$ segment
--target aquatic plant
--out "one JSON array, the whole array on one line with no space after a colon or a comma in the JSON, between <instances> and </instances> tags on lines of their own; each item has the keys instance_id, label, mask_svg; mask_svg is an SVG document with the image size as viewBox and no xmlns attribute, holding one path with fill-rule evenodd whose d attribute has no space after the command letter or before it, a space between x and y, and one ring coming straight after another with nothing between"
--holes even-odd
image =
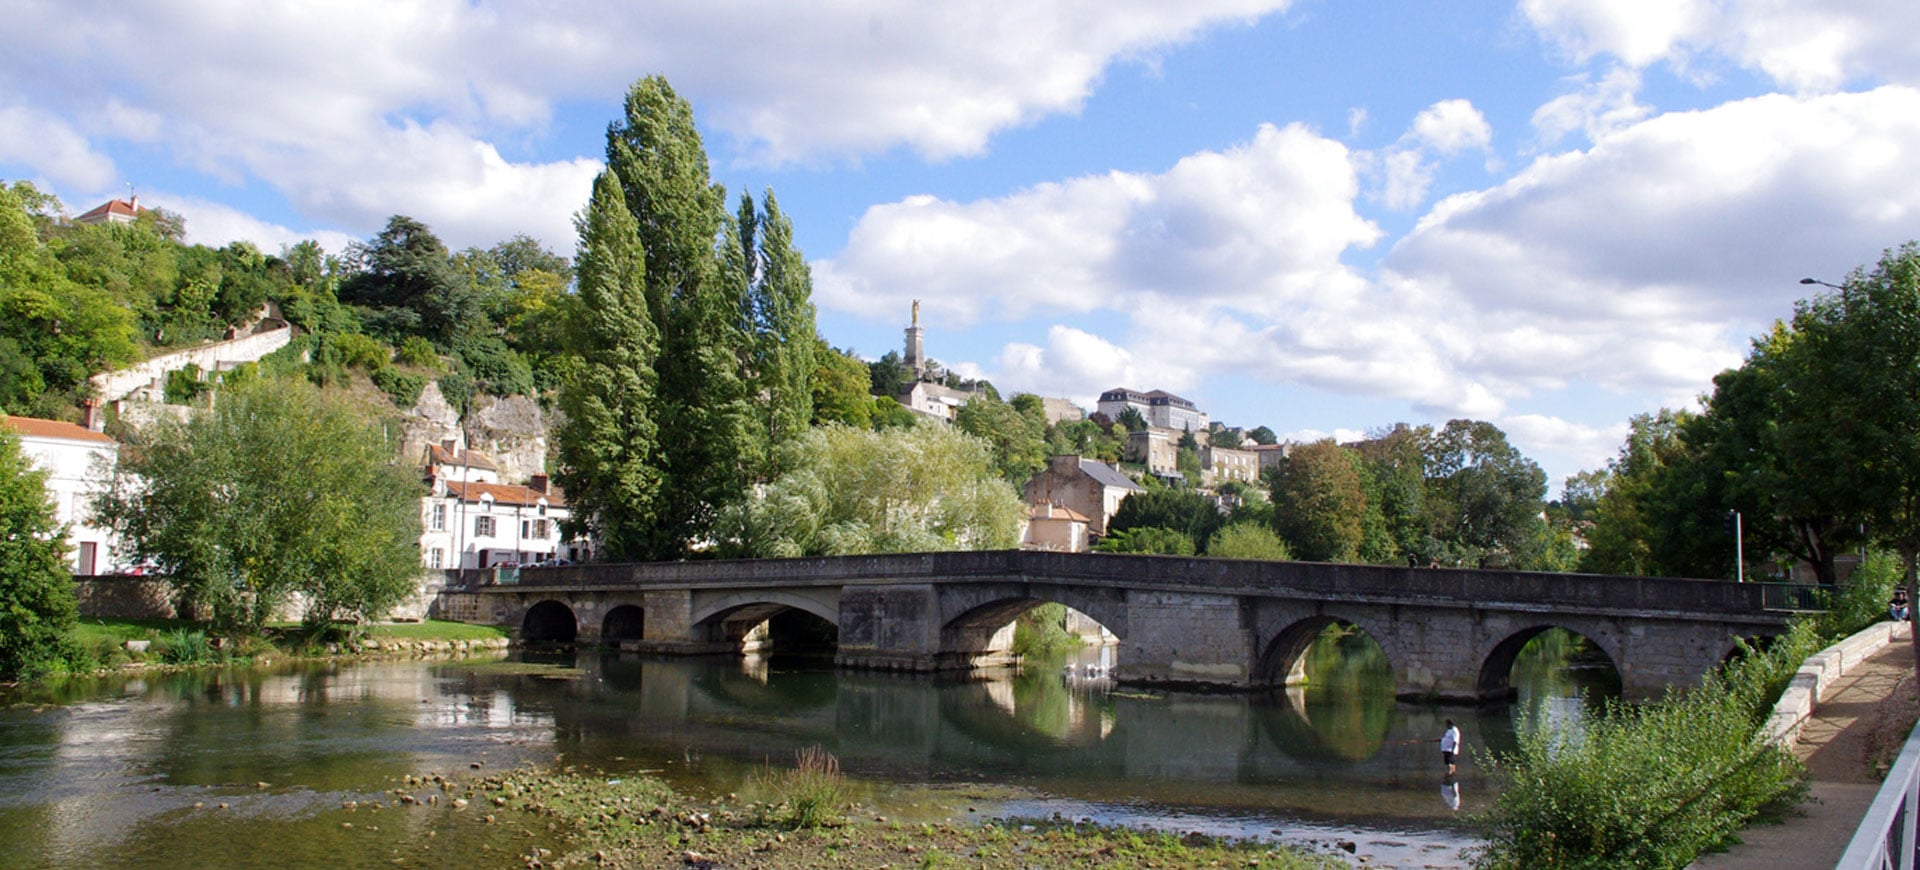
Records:
<instances>
[{"instance_id":1,"label":"aquatic plant","mask_svg":"<svg viewBox=\"0 0 1920 870\"><path fill-rule=\"evenodd\" d=\"M796 752L796 768L775 773L771 768L758 777L759 785L775 797L774 821L796 828L815 828L842 823L841 809L847 804L848 792L837 758L818 746L811 746Z\"/></svg>"}]
</instances>

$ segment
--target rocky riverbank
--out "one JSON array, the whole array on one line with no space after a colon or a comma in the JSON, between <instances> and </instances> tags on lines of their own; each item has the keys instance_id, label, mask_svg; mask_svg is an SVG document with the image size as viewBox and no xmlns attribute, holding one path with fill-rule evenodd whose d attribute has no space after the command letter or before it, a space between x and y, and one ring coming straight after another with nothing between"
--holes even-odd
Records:
<instances>
[{"instance_id":1,"label":"rocky riverbank","mask_svg":"<svg viewBox=\"0 0 1920 870\"><path fill-rule=\"evenodd\" d=\"M777 793L743 797L731 794L707 802L679 794L657 777L586 773L567 768L559 772L527 770L455 778L440 774L404 775L380 805L347 807L465 814L481 825L516 825L561 836L563 845L557 851L541 848L507 858L526 867L784 868L909 867L1048 868L1113 867L1184 868L1207 866L1315 870L1350 866L1337 846L1327 844L1328 854L1268 842L1240 841L1049 820L1004 819L975 824L962 822L904 825L869 807L837 806L833 823L809 827L790 824L790 805Z\"/></svg>"}]
</instances>

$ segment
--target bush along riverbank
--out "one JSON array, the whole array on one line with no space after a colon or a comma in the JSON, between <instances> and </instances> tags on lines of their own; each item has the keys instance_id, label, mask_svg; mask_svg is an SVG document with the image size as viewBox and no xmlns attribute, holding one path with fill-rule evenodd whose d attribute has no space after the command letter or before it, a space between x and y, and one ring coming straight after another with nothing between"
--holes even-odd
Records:
<instances>
[{"instance_id":1,"label":"bush along riverbank","mask_svg":"<svg viewBox=\"0 0 1920 870\"><path fill-rule=\"evenodd\" d=\"M1670 692L1662 700L1645 704L1609 703L1599 715L1574 728L1536 720L1522 727L1517 751L1484 757L1485 767L1503 782L1500 797L1480 820L1487 842L1472 857L1481 868L1685 867L1703 852L1728 845L1742 827L1759 816L1785 811L1805 797L1802 768L1790 749L1768 740L1763 729L1775 703L1801 663L1812 654L1884 617L1884 604L1900 574L1898 564L1882 554L1865 562L1823 615L1796 619L1787 633L1758 650L1748 649L1696 689Z\"/></svg>"},{"instance_id":2,"label":"bush along riverbank","mask_svg":"<svg viewBox=\"0 0 1920 870\"><path fill-rule=\"evenodd\" d=\"M802 754L792 769L770 770L755 784L756 795L701 801L675 792L659 778L582 773L570 768L555 772L524 770L454 782L438 776L407 776L391 793L397 806L468 813L480 824L503 824L510 818L563 835L565 845L556 852L524 856L528 867L696 867L831 868L854 867L1135 867L1182 868L1212 866L1282 870L1321 870L1350 866L1337 856L1314 854L1275 844L1037 820L1007 820L980 825L961 823L904 825L842 800L846 794L831 756L817 750Z\"/></svg>"},{"instance_id":3,"label":"bush along riverbank","mask_svg":"<svg viewBox=\"0 0 1920 870\"><path fill-rule=\"evenodd\" d=\"M489 654L506 650L511 645L506 632L495 627L436 621L337 627L316 635L294 627L272 627L258 637L224 637L211 633L207 624L185 620L82 618L73 630L74 671L107 670L131 667L237 664L278 659L350 656L383 657L410 656L417 657Z\"/></svg>"}]
</instances>

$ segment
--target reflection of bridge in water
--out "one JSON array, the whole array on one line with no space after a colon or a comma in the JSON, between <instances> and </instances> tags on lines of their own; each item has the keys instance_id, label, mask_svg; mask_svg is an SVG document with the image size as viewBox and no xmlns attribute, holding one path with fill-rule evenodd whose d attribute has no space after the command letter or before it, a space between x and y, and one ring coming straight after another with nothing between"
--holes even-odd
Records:
<instances>
[{"instance_id":1,"label":"reflection of bridge in water","mask_svg":"<svg viewBox=\"0 0 1920 870\"><path fill-rule=\"evenodd\" d=\"M487 677L474 690L498 689L512 695L517 712L552 721L569 764L590 764L611 756L680 758L684 753L779 765L807 746L824 747L860 776L910 781L1044 783L1049 791L1096 800L1140 800L1263 811L1278 808L1324 816L1425 815L1438 812L1429 787L1439 784L1433 736L1440 732L1440 713L1426 706L1386 704L1393 726L1368 737L1364 754L1355 754L1339 720L1318 721L1280 694L1138 695L1075 691L1057 673L1033 674L1023 679L969 680L958 676L807 670L755 674L756 664L731 665L610 652L578 656L586 675L575 680L543 680L522 675ZM1457 714L1470 745L1482 747L1507 714ZM1391 736L1417 735L1427 741L1412 745Z\"/></svg>"},{"instance_id":2,"label":"reflection of bridge in water","mask_svg":"<svg viewBox=\"0 0 1920 870\"><path fill-rule=\"evenodd\" d=\"M442 594L441 610L519 629L523 639L602 642L637 651L680 654L746 653L778 643L770 627L787 612L809 613L832 629L842 667L927 671L966 669L1009 662L1013 619L1040 603L1059 602L1091 617L1120 639L1114 678L1124 683L1187 683L1242 688L1279 685L1298 677L1304 652L1328 625L1355 626L1381 645L1400 696L1478 701L1507 695L1512 661L1529 640L1554 627L1586 638L1615 665L1626 698L1654 697L1671 685L1691 685L1734 651L1738 639L1779 633L1786 619L1763 608L1759 585L1699 580L1109 555L999 551L803 559L596 565L521 570L516 584L457 588Z\"/></svg>"}]
</instances>

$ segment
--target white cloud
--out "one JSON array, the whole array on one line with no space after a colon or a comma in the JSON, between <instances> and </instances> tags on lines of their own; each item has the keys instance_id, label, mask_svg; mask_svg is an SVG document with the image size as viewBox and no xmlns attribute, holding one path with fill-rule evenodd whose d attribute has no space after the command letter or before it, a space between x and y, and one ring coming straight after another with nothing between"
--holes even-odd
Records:
<instances>
[{"instance_id":1,"label":"white cloud","mask_svg":"<svg viewBox=\"0 0 1920 870\"><path fill-rule=\"evenodd\" d=\"M1483 114L1466 99L1451 99L1435 103L1418 113L1410 127L1397 142L1372 157L1381 183L1376 197L1389 209L1400 211L1413 209L1425 201L1438 167L1438 159L1468 150L1490 151L1492 131Z\"/></svg>"},{"instance_id":2,"label":"white cloud","mask_svg":"<svg viewBox=\"0 0 1920 870\"><path fill-rule=\"evenodd\" d=\"M0 161L16 162L34 167L43 177L57 184L85 188L104 188L114 184L116 171L112 159L94 149L84 136L60 118L34 107L18 105L0 105Z\"/></svg>"},{"instance_id":3,"label":"white cloud","mask_svg":"<svg viewBox=\"0 0 1920 870\"><path fill-rule=\"evenodd\" d=\"M1310 428L1306 428L1278 434L1277 438L1280 443L1308 444L1331 438L1338 443L1347 444L1359 442L1367 439L1367 434L1364 430L1345 428L1337 428L1330 431Z\"/></svg>"},{"instance_id":4,"label":"white cloud","mask_svg":"<svg viewBox=\"0 0 1920 870\"><path fill-rule=\"evenodd\" d=\"M530 161L509 155L508 143L540 138L561 102L616 99L639 71L664 70L741 155L767 162L854 158L904 147L932 160L979 153L995 133L1053 115L1076 112L1110 66L1190 41L1211 28L1246 23L1287 7L1292 0L1204 0L1173 5L1137 0L1094 5L995 0L983 4L906 7L874 0L832 5L661 3L475 4L459 0L353 0L317 5L185 3L141 7L95 0L15 0L0 31L0 88L28 118L0 118L0 156L77 188L99 189L112 169L103 154L114 141L147 143L230 185L264 180L311 219L369 230L395 211L425 219L453 245L495 242L502 220L564 250L573 241L569 217L588 196L589 160ZM84 125L39 123L56 111Z\"/></svg>"},{"instance_id":5,"label":"white cloud","mask_svg":"<svg viewBox=\"0 0 1920 870\"><path fill-rule=\"evenodd\" d=\"M1697 56L1710 54L1764 74L1785 87L1803 92L1828 91L1858 81L1920 85L1920 48L1911 37L1920 27L1920 6L1906 0L1802 0L1786 4L1777 0L1522 0L1522 13L1543 36L1582 61L1606 53L1638 69L1664 60L1685 71Z\"/></svg>"},{"instance_id":6,"label":"white cloud","mask_svg":"<svg viewBox=\"0 0 1920 870\"><path fill-rule=\"evenodd\" d=\"M1549 476L1549 487L1558 492L1565 477L1578 471L1603 468L1608 460L1616 456L1629 431L1629 423L1623 422L1602 426L1592 426L1548 415L1519 414L1501 418L1494 422L1507 434L1509 443L1542 466Z\"/></svg>"},{"instance_id":7,"label":"white cloud","mask_svg":"<svg viewBox=\"0 0 1920 870\"><path fill-rule=\"evenodd\" d=\"M1802 274L1838 274L1877 255L1877 247L1862 249L1860 239L1884 239L1887 246L1912 235L1920 210L1920 186L1887 182L1912 176L1909 155L1920 152L1920 91L1892 86L1867 93L1810 98L1760 97L1703 111L1665 115L1603 136L1591 150L1541 158L1503 185L1441 201L1384 260L1389 273L1462 305L1454 321L1473 336L1470 352L1456 360L1474 381L1507 395L1583 381L1618 390L1696 390L1715 372L1738 361L1747 334L1789 311Z\"/></svg>"},{"instance_id":8,"label":"white cloud","mask_svg":"<svg viewBox=\"0 0 1920 870\"><path fill-rule=\"evenodd\" d=\"M1596 141L1606 134L1644 120L1653 114L1653 108L1636 101L1641 79L1638 71L1624 67L1615 67L1597 81L1591 81L1584 75L1572 80L1580 89L1553 99L1536 110L1531 120L1539 146L1552 146L1574 132L1582 132L1589 142Z\"/></svg>"},{"instance_id":9,"label":"white cloud","mask_svg":"<svg viewBox=\"0 0 1920 870\"><path fill-rule=\"evenodd\" d=\"M1189 305L1228 304L1247 310L1278 313L1344 270L1338 259L1350 248L1372 245L1381 232L1352 209L1358 182L1346 147L1297 126L1263 126L1249 142L1224 151L1192 154L1161 175L1111 173L1036 186L1004 197L959 204L922 196L869 208L853 229L842 253L815 263L815 295L822 305L857 313L901 310L909 298L924 297L930 314L959 327L987 316L1015 320L1035 313L1086 312L1101 308L1128 310L1151 298L1178 299Z\"/></svg>"},{"instance_id":10,"label":"white cloud","mask_svg":"<svg viewBox=\"0 0 1920 870\"><path fill-rule=\"evenodd\" d=\"M1023 343L1010 343L1001 351L995 376L1018 386L1020 390L1045 395L1067 397L1086 407L1094 406L1099 392L1113 386L1161 382L1159 374L1136 366L1131 352L1100 337L1074 327L1055 325L1049 329L1047 347Z\"/></svg>"},{"instance_id":11,"label":"white cloud","mask_svg":"<svg viewBox=\"0 0 1920 870\"><path fill-rule=\"evenodd\" d=\"M152 198L164 202L166 208L179 214L185 219L188 243L222 247L234 241L249 241L268 254L276 254L284 248L305 240L314 240L330 253L339 253L359 237L333 230L297 230L262 220L226 205L194 197L158 191Z\"/></svg>"}]
</instances>

